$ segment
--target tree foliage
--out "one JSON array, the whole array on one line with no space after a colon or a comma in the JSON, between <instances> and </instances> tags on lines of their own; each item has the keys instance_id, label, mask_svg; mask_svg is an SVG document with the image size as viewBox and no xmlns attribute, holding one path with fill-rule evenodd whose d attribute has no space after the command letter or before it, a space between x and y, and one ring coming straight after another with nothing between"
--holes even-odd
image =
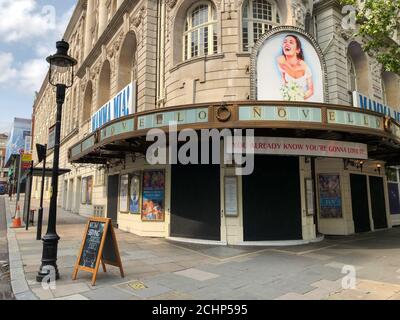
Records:
<instances>
[{"instance_id":1,"label":"tree foliage","mask_svg":"<svg viewBox=\"0 0 400 320\"><path fill-rule=\"evenodd\" d=\"M357 11L356 17L357 25L356 35L362 36L367 41L363 48L367 53L375 57L383 66L386 71L390 71L400 75L400 47L399 43L400 39L400 0L340 0L342 5L352 5Z\"/></svg>"}]
</instances>

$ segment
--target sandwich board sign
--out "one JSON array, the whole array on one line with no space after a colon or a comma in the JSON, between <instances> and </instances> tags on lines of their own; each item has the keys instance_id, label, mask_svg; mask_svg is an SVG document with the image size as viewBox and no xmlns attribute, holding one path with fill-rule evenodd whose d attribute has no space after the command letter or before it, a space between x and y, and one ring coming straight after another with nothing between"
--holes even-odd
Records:
<instances>
[{"instance_id":1,"label":"sandwich board sign","mask_svg":"<svg viewBox=\"0 0 400 320\"><path fill-rule=\"evenodd\" d=\"M101 262L104 273L106 270L106 264L119 267L121 275L121 277L124 277L124 273L114 230L110 219L108 218L91 217L87 224L80 250L73 274L72 279L76 280L79 269L80 270L93 273L92 282L93 287L96 281L98 270Z\"/></svg>"}]
</instances>

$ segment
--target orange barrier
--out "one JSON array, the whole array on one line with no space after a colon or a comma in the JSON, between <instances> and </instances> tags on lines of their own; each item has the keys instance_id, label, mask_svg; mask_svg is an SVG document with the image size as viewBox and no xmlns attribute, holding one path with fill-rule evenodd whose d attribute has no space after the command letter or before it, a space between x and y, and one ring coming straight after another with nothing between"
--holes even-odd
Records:
<instances>
[{"instance_id":1,"label":"orange barrier","mask_svg":"<svg viewBox=\"0 0 400 320\"><path fill-rule=\"evenodd\" d=\"M22 227L21 218L17 217L19 218L13 218L12 223L12 228L20 228Z\"/></svg>"},{"instance_id":2,"label":"orange barrier","mask_svg":"<svg viewBox=\"0 0 400 320\"><path fill-rule=\"evenodd\" d=\"M21 228L22 226L22 222L20 216L20 207L18 203L16 206L16 214L14 218L12 220L12 224L11 228Z\"/></svg>"}]
</instances>

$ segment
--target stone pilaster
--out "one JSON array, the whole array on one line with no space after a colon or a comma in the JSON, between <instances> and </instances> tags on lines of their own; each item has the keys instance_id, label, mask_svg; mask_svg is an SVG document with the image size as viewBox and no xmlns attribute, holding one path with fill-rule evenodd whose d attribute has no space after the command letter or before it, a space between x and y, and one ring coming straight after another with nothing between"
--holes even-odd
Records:
<instances>
[{"instance_id":1,"label":"stone pilaster","mask_svg":"<svg viewBox=\"0 0 400 320\"><path fill-rule=\"evenodd\" d=\"M89 53L92 47L92 33L91 31L94 19L93 18L94 0L88 0L86 15L85 26L85 30L84 51L84 57L86 57Z\"/></svg>"}]
</instances>

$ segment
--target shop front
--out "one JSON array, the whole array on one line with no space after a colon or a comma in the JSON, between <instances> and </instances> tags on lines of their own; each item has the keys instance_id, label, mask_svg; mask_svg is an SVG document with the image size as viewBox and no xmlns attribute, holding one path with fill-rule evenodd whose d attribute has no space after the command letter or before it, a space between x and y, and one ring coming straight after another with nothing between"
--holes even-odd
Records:
<instances>
[{"instance_id":1,"label":"shop front","mask_svg":"<svg viewBox=\"0 0 400 320\"><path fill-rule=\"evenodd\" d=\"M116 220L120 229L144 236L168 237L176 240L205 241L234 244L262 244L266 241L287 241L297 243L317 240L318 234L345 235L391 227L392 223L389 207L388 185L385 173L385 155L396 153L400 139L396 122L374 112L333 105L301 102L287 102L247 101L227 104L183 106L155 112L138 113L112 121L101 128L70 149L70 161L74 163L95 163L104 165L107 169L108 179L108 198L107 215ZM222 158L221 163L212 163L211 155L208 163L174 163L170 158L166 164L152 164L147 154L154 141L145 136L154 128L170 134L168 123L173 118L177 124L176 136L190 128L195 128L200 135L201 130L228 131L254 129L253 152L253 169L251 174L237 175L238 164L225 162L226 148L221 147ZM314 116L313 121L300 118L306 109ZM233 144L231 158L242 150ZM168 134L168 144L173 140Z\"/></svg>"},{"instance_id":2,"label":"shop front","mask_svg":"<svg viewBox=\"0 0 400 320\"><path fill-rule=\"evenodd\" d=\"M162 237L183 241L241 245L296 244L319 240L322 235L347 235L392 227L391 205L385 167L400 164L400 126L395 117L390 117L383 109L329 104L327 70L322 52L315 40L303 31L292 27L279 27L261 37L253 48L249 65L250 95L247 101L232 101L175 106L140 112L125 108L114 117L102 117L103 113L95 115L91 133L69 149L69 162L74 163L88 163L102 165L107 173L107 216L115 220L120 229L143 236ZM389 181L389 190L395 189ZM195 148L190 142L196 139ZM203 142L207 142L207 147L201 147Z\"/></svg>"}]
</instances>

